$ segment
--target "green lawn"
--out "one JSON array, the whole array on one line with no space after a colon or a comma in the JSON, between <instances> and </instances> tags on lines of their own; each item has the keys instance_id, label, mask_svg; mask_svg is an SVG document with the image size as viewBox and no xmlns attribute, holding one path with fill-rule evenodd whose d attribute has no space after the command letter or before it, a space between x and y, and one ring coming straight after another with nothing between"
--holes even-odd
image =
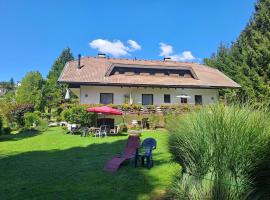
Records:
<instances>
[{"instance_id":1,"label":"green lawn","mask_svg":"<svg viewBox=\"0 0 270 200\"><path fill-rule=\"evenodd\" d=\"M44 199L48 200L75 199L128 199L132 200L139 199L158 199L164 192L171 182L173 175L179 168L176 164L172 162L168 149L167 142L168 134L164 131L147 131L142 134L142 139L149 137L154 137L158 141L158 146L154 153L155 166L150 170L142 167L134 168L133 161L125 164L117 173L111 173L103 171L104 163L116 154L121 152L127 140L127 136L110 136L106 138L81 137L77 135L72 135L66 134L60 127L52 128L42 134L26 133L7 136L0 136L0 200L11 199Z\"/></svg>"}]
</instances>

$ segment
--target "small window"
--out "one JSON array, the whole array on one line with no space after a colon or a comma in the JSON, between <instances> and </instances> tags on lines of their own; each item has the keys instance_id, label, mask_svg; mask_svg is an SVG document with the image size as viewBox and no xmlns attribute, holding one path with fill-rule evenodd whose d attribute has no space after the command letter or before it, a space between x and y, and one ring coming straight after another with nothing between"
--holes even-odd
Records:
<instances>
[{"instance_id":1,"label":"small window","mask_svg":"<svg viewBox=\"0 0 270 200\"><path fill-rule=\"evenodd\" d=\"M202 105L202 95L195 95L195 105Z\"/></svg>"},{"instance_id":2,"label":"small window","mask_svg":"<svg viewBox=\"0 0 270 200\"><path fill-rule=\"evenodd\" d=\"M100 104L113 104L113 93L100 93Z\"/></svg>"},{"instance_id":3,"label":"small window","mask_svg":"<svg viewBox=\"0 0 270 200\"><path fill-rule=\"evenodd\" d=\"M153 105L153 94L142 94L142 105Z\"/></svg>"},{"instance_id":4,"label":"small window","mask_svg":"<svg viewBox=\"0 0 270 200\"><path fill-rule=\"evenodd\" d=\"M171 103L171 98L170 94L164 94L164 103Z\"/></svg>"},{"instance_id":5,"label":"small window","mask_svg":"<svg viewBox=\"0 0 270 200\"><path fill-rule=\"evenodd\" d=\"M129 94L125 94L124 97L124 102L125 104L129 104L130 102L130 95Z\"/></svg>"},{"instance_id":6,"label":"small window","mask_svg":"<svg viewBox=\"0 0 270 200\"><path fill-rule=\"evenodd\" d=\"M182 104L187 103L187 98L181 98L181 103L184 103Z\"/></svg>"}]
</instances>

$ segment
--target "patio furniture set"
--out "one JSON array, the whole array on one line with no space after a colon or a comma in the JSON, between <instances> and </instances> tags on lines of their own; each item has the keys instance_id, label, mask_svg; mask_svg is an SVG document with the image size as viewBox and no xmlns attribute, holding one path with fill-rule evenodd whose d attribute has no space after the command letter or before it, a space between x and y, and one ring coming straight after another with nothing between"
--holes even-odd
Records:
<instances>
[{"instance_id":1,"label":"patio furniture set","mask_svg":"<svg viewBox=\"0 0 270 200\"><path fill-rule=\"evenodd\" d=\"M156 139L150 138L145 139L141 144L139 136L129 136L128 139L127 143L122 154L116 156L107 162L104 168L105 171L114 172L115 172L120 168L121 164L130 159L134 158L134 164L136 168L138 164L138 161L141 161L141 165L144 166L145 159L146 161L146 165L148 169L152 168L154 164L153 158L152 155L152 150L156 149L157 145Z\"/></svg>"},{"instance_id":2,"label":"patio furniture set","mask_svg":"<svg viewBox=\"0 0 270 200\"><path fill-rule=\"evenodd\" d=\"M81 131L79 132L81 132L81 136L84 137L92 135L96 137L105 137L109 135L113 135L118 134L119 130L118 126L115 126L114 129L111 129L110 126L106 125L102 125L99 127L95 127L85 128Z\"/></svg>"}]
</instances>

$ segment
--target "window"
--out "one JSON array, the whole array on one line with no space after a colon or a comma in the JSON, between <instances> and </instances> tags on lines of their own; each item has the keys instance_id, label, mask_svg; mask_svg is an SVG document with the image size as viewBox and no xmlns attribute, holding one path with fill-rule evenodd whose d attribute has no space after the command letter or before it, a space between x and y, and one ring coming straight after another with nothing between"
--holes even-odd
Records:
<instances>
[{"instance_id":1,"label":"window","mask_svg":"<svg viewBox=\"0 0 270 200\"><path fill-rule=\"evenodd\" d=\"M100 93L100 104L112 104L113 102L113 93Z\"/></svg>"},{"instance_id":2,"label":"window","mask_svg":"<svg viewBox=\"0 0 270 200\"><path fill-rule=\"evenodd\" d=\"M181 103L187 103L187 98L183 98L182 96L181 101Z\"/></svg>"},{"instance_id":3,"label":"window","mask_svg":"<svg viewBox=\"0 0 270 200\"><path fill-rule=\"evenodd\" d=\"M164 103L171 103L171 98L170 94L164 94Z\"/></svg>"},{"instance_id":4,"label":"window","mask_svg":"<svg viewBox=\"0 0 270 200\"><path fill-rule=\"evenodd\" d=\"M195 95L195 105L202 105L202 95Z\"/></svg>"},{"instance_id":5,"label":"window","mask_svg":"<svg viewBox=\"0 0 270 200\"><path fill-rule=\"evenodd\" d=\"M153 105L153 94L142 94L142 105Z\"/></svg>"},{"instance_id":6,"label":"window","mask_svg":"<svg viewBox=\"0 0 270 200\"><path fill-rule=\"evenodd\" d=\"M125 94L124 97L124 103L126 104L130 104L130 95L129 94Z\"/></svg>"}]
</instances>

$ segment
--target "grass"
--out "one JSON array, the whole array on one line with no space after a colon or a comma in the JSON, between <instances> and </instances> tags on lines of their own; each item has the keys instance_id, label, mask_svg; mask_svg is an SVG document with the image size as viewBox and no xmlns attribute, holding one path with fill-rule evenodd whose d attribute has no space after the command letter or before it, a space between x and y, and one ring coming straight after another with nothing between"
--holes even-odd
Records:
<instances>
[{"instance_id":1,"label":"grass","mask_svg":"<svg viewBox=\"0 0 270 200\"><path fill-rule=\"evenodd\" d=\"M270 194L269 189L270 166L269 157L270 130L269 113L263 110L255 110L252 106L240 105L225 106L221 104L208 106L203 108L197 112L189 113L183 116L170 116L167 120L167 127L170 133L170 138L169 142L171 151L175 158L183 167L185 173L177 179L172 192L180 199L221 199L225 200L252 199L269 199Z\"/></svg>"},{"instance_id":2,"label":"grass","mask_svg":"<svg viewBox=\"0 0 270 200\"><path fill-rule=\"evenodd\" d=\"M61 128L57 127L49 130L41 134L30 132L20 133L8 136L0 136L0 200L11 199L33 199L37 200L46 199L102 199L127 199L134 200L158 199L162 196L172 180L173 176L179 169L178 165L172 161L167 144L168 135L166 131L147 131L142 134L142 139L149 137L153 137L157 140L158 146L154 153L155 166L150 170L142 167L134 168L132 161L125 164L117 173L110 173L103 171L104 164L112 157L122 151L127 140L127 136L114 136L103 138L81 137L77 135L72 135L66 134Z\"/></svg>"}]
</instances>

